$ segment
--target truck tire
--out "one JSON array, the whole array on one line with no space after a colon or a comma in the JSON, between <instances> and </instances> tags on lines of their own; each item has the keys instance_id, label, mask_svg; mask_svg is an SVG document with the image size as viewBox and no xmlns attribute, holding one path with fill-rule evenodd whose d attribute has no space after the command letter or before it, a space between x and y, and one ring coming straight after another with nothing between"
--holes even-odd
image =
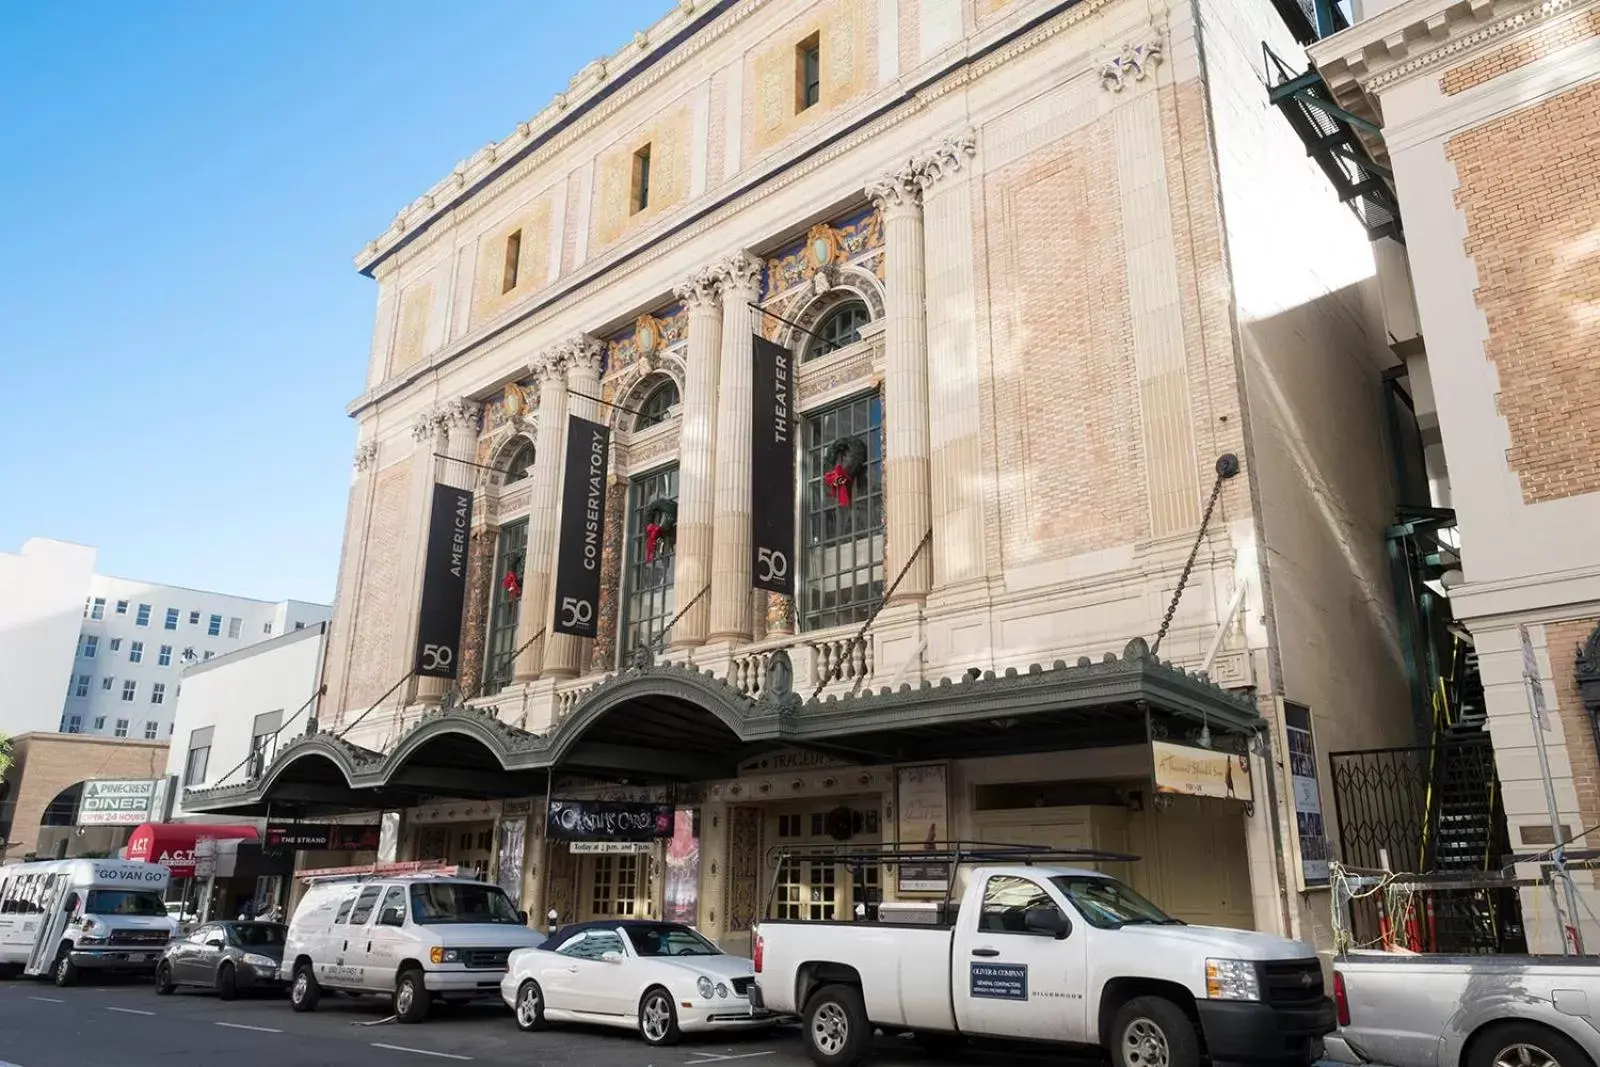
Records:
<instances>
[{"instance_id":1,"label":"truck tire","mask_svg":"<svg viewBox=\"0 0 1600 1067\"><path fill-rule=\"evenodd\" d=\"M429 1007L431 998L426 986L423 972L415 967L402 972L399 976L394 993L393 1004L394 1013L401 1023L419 1023L425 1020Z\"/></svg>"},{"instance_id":2,"label":"truck tire","mask_svg":"<svg viewBox=\"0 0 1600 1067\"><path fill-rule=\"evenodd\" d=\"M309 963L302 963L294 971L290 989L290 1000L292 1009L297 1012L309 1012L314 1011L320 998L321 991Z\"/></svg>"},{"instance_id":3,"label":"truck tire","mask_svg":"<svg viewBox=\"0 0 1600 1067\"><path fill-rule=\"evenodd\" d=\"M873 1039L873 1029L868 1020L860 988L848 985L834 984L825 986L813 993L806 1003L803 1016L803 1026L807 1050L812 1061L820 1067L855 1067L867 1058Z\"/></svg>"},{"instance_id":4,"label":"truck tire","mask_svg":"<svg viewBox=\"0 0 1600 1067\"><path fill-rule=\"evenodd\" d=\"M1161 996L1140 996L1130 1000L1116 1013L1111 1030L1109 1050L1114 1067L1199 1067L1200 1058L1199 1038L1194 1024L1182 1008Z\"/></svg>"},{"instance_id":5,"label":"truck tire","mask_svg":"<svg viewBox=\"0 0 1600 1067\"><path fill-rule=\"evenodd\" d=\"M1465 1059L1465 1067L1493 1067L1501 1063L1529 1063L1542 1067L1593 1067L1592 1061L1575 1042L1552 1028L1536 1023L1517 1021L1490 1025L1474 1038Z\"/></svg>"},{"instance_id":6,"label":"truck tire","mask_svg":"<svg viewBox=\"0 0 1600 1067\"><path fill-rule=\"evenodd\" d=\"M64 943L60 948L56 959L53 965L51 975L54 984L59 987L69 987L77 984L79 977L79 970L72 962L70 956L72 949L72 945Z\"/></svg>"}]
</instances>

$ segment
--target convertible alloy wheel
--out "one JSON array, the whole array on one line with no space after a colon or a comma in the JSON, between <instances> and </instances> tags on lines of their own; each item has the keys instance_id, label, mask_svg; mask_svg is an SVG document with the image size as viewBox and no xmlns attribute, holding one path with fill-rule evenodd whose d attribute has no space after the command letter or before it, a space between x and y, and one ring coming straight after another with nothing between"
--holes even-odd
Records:
<instances>
[{"instance_id":1,"label":"convertible alloy wheel","mask_svg":"<svg viewBox=\"0 0 1600 1067\"><path fill-rule=\"evenodd\" d=\"M659 987L647 992L641 1002L639 1018L640 1033L648 1045L659 1047L675 1044L681 1035L677 1023L674 1004L668 993Z\"/></svg>"},{"instance_id":2,"label":"convertible alloy wheel","mask_svg":"<svg viewBox=\"0 0 1600 1067\"><path fill-rule=\"evenodd\" d=\"M517 1024L520 1029L528 1033L544 1028L544 1007L541 991L537 983L530 979L522 983L518 990L516 1001L515 1014Z\"/></svg>"}]
</instances>

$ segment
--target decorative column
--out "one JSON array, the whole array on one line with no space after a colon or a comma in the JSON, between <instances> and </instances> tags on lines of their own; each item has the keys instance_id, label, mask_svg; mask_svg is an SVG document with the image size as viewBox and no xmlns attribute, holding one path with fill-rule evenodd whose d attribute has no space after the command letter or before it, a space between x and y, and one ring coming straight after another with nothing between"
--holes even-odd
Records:
<instances>
[{"instance_id":1,"label":"decorative column","mask_svg":"<svg viewBox=\"0 0 1600 1067\"><path fill-rule=\"evenodd\" d=\"M471 488L475 482L473 462L475 460L481 413L480 405L466 400L452 400L437 406L430 415L443 446L441 450L447 458L437 461L435 477L438 483L455 488ZM450 683L446 679L423 677L418 679L416 698L419 703L434 704L441 702ZM473 689L472 680L459 676L456 681L462 693ZM462 661L460 635L458 631L456 659L458 668ZM432 498L430 485L428 500ZM481 500L475 506L482 507Z\"/></svg>"},{"instance_id":2,"label":"decorative column","mask_svg":"<svg viewBox=\"0 0 1600 1067\"><path fill-rule=\"evenodd\" d=\"M710 596L702 596L711 578L716 489L716 425L722 354L722 311L719 301L720 283L714 271L707 268L676 289L676 294L687 309L688 356L679 441L679 489L676 538L674 545L674 602L682 613L669 637L671 648L698 646L706 640L711 612Z\"/></svg>"},{"instance_id":3,"label":"decorative column","mask_svg":"<svg viewBox=\"0 0 1600 1067\"><path fill-rule=\"evenodd\" d=\"M922 162L921 175L925 237L927 367L940 367L939 375L928 375L928 410L931 520L938 533L930 547L933 588L984 576L986 556L982 487L980 376L976 330L976 302L972 216L972 186L963 164L976 150L975 134L967 129L943 142Z\"/></svg>"},{"instance_id":4,"label":"decorative column","mask_svg":"<svg viewBox=\"0 0 1600 1067\"><path fill-rule=\"evenodd\" d=\"M886 523L885 582L894 582L930 528L928 385L925 306L925 268L921 188L926 164L915 160L865 190L883 214L885 244L886 292L885 336L884 469ZM931 586L931 555L924 550L906 572L891 603L921 601Z\"/></svg>"},{"instance_id":5,"label":"decorative column","mask_svg":"<svg viewBox=\"0 0 1600 1067\"><path fill-rule=\"evenodd\" d=\"M560 349L554 349L535 359L529 367L539 377L539 403L524 572L522 601L518 616L516 640L520 652L515 663L514 680L520 684L539 678L543 662L544 637L533 638L550 623L549 600L551 595L562 453L568 408L566 357Z\"/></svg>"},{"instance_id":6,"label":"decorative column","mask_svg":"<svg viewBox=\"0 0 1600 1067\"><path fill-rule=\"evenodd\" d=\"M758 297L762 262L741 250L714 269L722 283L721 365L716 418L716 446L717 472L714 509L715 536L712 549L709 641L748 642L752 635L751 536L752 337L755 321L751 305Z\"/></svg>"},{"instance_id":7,"label":"decorative column","mask_svg":"<svg viewBox=\"0 0 1600 1067\"><path fill-rule=\"evenodd\" d=\"M563 346L566 361L568 408L569 414L593 421L602 421L599 416L600 382L604 343L580 334ZM578 676L586 665L589 640L570 635L551 633L543 673L546 677L569 678ZM544 619L554 619L554 580L555 539L553 535L550 589L544 604ZM566 417L564 414L559 431L558 462L555 467L558 488L561 473L565 466Z\"/></svg>"}]
</instances>

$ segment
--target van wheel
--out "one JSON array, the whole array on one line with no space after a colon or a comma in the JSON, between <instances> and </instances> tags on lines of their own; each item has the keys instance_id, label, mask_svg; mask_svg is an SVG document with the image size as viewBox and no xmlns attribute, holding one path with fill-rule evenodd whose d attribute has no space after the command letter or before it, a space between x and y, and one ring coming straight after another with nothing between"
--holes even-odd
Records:
<instances>
[{"instance_id":1,"label":"van wheel","mask_svg":"<svg viewBox=\"0 0 1600 1067\"><path fill-rule=\"evenodd\" d=\"M1591 1067L1592 1062L1579 1046L1563 1035L1541 1024L1525 1022L1509 1022L1488 1027L1473 1040L1465 1062L1467 1067L1516 1067L1520 1065L1535 1067Z\"/></svg>"},{"instance_id":2,"label":"van wheel","mask_svg":"<svg viewBox=\"0 0 1600 1067\"><path fill-rule=\"evenodd\" d=\"M521 1031L530 1032L545 1029L544 1006L541 989L536 981L530 979L522 983L518 990L515 1009L516 1022Z\"/></svg>"},{"instance_id":3,"label":"van wheel","mask_svg":"<svg viewBox=\"0 0 1600 1067\"><path fill-rule=\"evenodd\" d=\"M1141 996L1128 1001L1117 1013L1112 1026L1111 1048L1113 1067L1199 1067L1200 1059L1199 1042L1195 1027L1186 1013L1170 1000L1156 996Z\"/></svg>"},{"instance_id":4,"label":"van wheel","mask_svg":"<svg viewBox=\"0 0 1600 1067\"><path fill-rule=\"evenodd\" d=\"M320 988L315 979L309 964L302 963L295 969L290 991L291 1007L298 1012L309 1012L315 1010L321 993Z\"/></svg>"},{"instance_id":5,"label":"van wheel","mask_svg":"<svg viewBox=\"0 0 1600 1067\"><path fill-rule=\"evenodd\" d=\"M164 960L157 968L155 975L155 989L158 995L171 995L175 990L176 986L172 979L170 967Z\"/></svg>"},{"instance_id":6,"label":"van wheel","mask_svg":"<svg viewBox=\"0 0 1600 1067\"><path fill-rule=\"evenodd\" d=\"M430 996L425 984L423 972L416 969L408 969L399 976L393 998L394 1013L401 1023L421 1023L425 1018L429 1009Z\"/></svg>"},{"instance_id":7,"label":"van wheel","mask_svg":"<svg viewBox=\"0 0 1600 1067\"><path fill-rule=\"evenodd\" d=\"M804 1009L803 1022L807 1050L813 1062L821 1067L854 1067L865 1060L873 1038L872 1028L868 1020L860 990L853 986L837 984L822 987L809 998Z\"/></svg>"},{"instance_id":8,"label":"van wheel","mask_svg":"<svg viewBox=\"0 0 1600 1067\"><path fill-rule=\"evenodd\" d=\"M79 977L78 969L72 962L70 958L71 948L70 944L62 944L52 970L52 979L57 987L68 987L77 984Z\"/></svg>"},{"instance_id":9,"label":"van wheel","mask_svg":"<svg viewBox=\"0 0 1600 1067\"><path fill-rule=\"evenodd\" d=\"M237 977L235 967L230 963L224 963L220 967L216 977L216 988L220 999L226 1001L234 1000L237 996Z\"/></svg>"}]
</instances>

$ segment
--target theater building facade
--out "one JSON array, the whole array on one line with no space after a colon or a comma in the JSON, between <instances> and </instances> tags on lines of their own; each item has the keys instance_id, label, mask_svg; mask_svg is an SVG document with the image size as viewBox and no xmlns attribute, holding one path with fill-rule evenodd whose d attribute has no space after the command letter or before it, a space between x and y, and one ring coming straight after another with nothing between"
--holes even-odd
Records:
<instances>
[{"instance_id":1,"label":"theater building facade","mask_svg":"<svg viewBox=\"0 0 1600 1067\"><path fill-rule=\"evenodd\" d=\"M385 858L452 861L502 883L536 916L675 916L742 951L760 914L848 918L857 904L943 892L940 870L778 862L783 845L970 840L1104 849L1141 857L1110 866L1178 917L1327 939L1327 749L1404 744L1412 734L1380 536L1393 506L1378 396L1387 350L1366 237L1263 101L1258 48L1296 53L1297 4L1118 0L686 0L617 54L586 66L549 106L409 205L356 260L378 289L367 389L348 409L359 428L335 617L316 722L246 783L188 791L185 808L304 817L385 811ZM435 485L471 494L454 560L466 588L458 642L420 637ZM758 351L792 368L774 428L757 424ZM794 452L795 487L765 476L751 442L777 432ZM600 589L593 603L556 589L566 534ZM752 516L773 512L793 509L792 551L761 549ZM569 428L593 422L609 434L595 456L568 454ZM792 566L792 597L754 587ZM1316 265L1285 253L1315 237Z\"/></svg>"}]
</instances>

